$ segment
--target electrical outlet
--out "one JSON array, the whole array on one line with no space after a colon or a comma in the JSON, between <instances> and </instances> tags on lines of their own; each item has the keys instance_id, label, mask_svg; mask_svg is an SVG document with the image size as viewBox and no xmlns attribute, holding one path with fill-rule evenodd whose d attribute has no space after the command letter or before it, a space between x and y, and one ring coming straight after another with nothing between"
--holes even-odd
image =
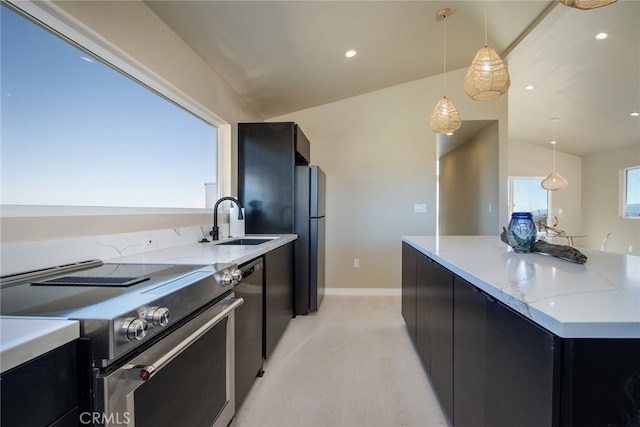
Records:
<instances>
[{"instance_id":1,"label":"electrical outlet","mask_svg":"<svg viewBox=\"0 0 640 427\"><path fill-rule=\"evenodd\" d=\"M360 260L358 258L354 258L353 263L353 267L358 268L360 267Z\"/></svg>"},{"instance_id":2,"label":"electrical outlet","mask_svg":"<svg viewBox=\"0 0 640 427\"><path fill-rule=\"evenodd\" d=\"M154 236L148 236L144 239L144 243L143 244L145 248L154 247L156 246L156 241Z\"/></svg>"}]
</instances>

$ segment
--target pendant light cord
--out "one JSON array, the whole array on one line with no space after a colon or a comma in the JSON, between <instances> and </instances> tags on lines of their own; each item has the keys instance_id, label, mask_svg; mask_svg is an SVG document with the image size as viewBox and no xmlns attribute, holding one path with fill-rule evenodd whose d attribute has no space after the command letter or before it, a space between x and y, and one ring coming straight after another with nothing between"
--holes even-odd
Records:
<instances>
[{"instance_id":1,"label":"pendant light cord","mask_svg":"<svg viewBox=\"0 0 640 427\"><path fill-rule=\"evenodd\" d=\"M556 123L554 120L553 125L553 171L555 174L556 170L556 143L557 145L556 136Z\"/></svg>"},{"instance_id":2,"label":"pendant light cord","mask_svg":"<svg viewBox=\"0 0 640 427\"><path fill-rule=\"evenodd\" d=\"M485 49L488 45L488 35L487 16L487 0L485 0L484 5L484 14L485 34Z\"/></svg>"},{"instance_id":3,"label":"pendant light cord","mask_svg":"<svg viewBox=\"0 0 640 427\"><path fill-rule=\"evenodd\" d=\"M443 31L443 67L444 93L444 97L446 97L446 62L447 58L446 57L446 20L447 16L445 15L444 14L443 23L444 24Z\"/></svg>"}]
</instances>

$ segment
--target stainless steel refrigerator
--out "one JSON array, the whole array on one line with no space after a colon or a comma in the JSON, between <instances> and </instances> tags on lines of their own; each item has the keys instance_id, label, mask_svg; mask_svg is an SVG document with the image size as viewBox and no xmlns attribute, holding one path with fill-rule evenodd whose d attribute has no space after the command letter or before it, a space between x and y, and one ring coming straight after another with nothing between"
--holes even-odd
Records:
<instances>
[{"instance_id":1,"label":"stainless steel refrigerator","mask_svg":"<svg viewBox=\"0 0 640 427\"><path fill-rule=\"evenodd\" d=\"M306 314L319 308L324 292L325 266L324 241L325 174L316 166L309 166L310 143L298 125L292 122L274 122L270 123L238 123L238 198L245 210L245 229L248 234L298 234L295 244L295 283L293 293L292 309L294 314Z\"/></svg>"}]
</instances>

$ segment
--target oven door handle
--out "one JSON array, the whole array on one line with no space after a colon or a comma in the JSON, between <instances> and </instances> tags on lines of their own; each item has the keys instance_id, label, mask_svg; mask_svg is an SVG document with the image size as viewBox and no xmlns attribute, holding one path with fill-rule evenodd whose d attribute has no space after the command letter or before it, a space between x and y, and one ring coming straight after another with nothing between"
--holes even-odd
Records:
<instances>
[{"instance_id":1,"label":"oven door handle","mask_svg":"<svg viewBox=\"0 0 640 427\"><path fill-rule=\"evenodd\" d=\"M244 303L243 298L231 298L224 301L229 305L221 312L193 333L186 338L178 345L173 348L153 363L142 366L133 366L128 370L130 374L125 374L127 378L135 379L145 381L151 378L184 350L197 340L211 328L217 324L231 312Z\"/></svg>"}]
</instances>

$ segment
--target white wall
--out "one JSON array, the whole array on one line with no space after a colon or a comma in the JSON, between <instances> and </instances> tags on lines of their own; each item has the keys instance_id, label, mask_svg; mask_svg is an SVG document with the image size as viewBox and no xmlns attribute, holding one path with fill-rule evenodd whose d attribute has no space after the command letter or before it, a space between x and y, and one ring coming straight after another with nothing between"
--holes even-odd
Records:
<instances>
[{"instance_id":1,"label":"white wall","mask_svg":"<svg viewBox=\"0 0 640 427\"><path fill-rule=\"evenodd\" d=\"M589 236L585 241L587 247L599 249L603 239L607 233L612 233L607 244L607 251L640 256L640 219L625 219L621 217L622 191L621 173L624 168L640 165L640 145L624 149L609 151L583 157L583 217L584 227L588 232ZM630 253L628 250L630 245L633 249Z\"/></svg>"},{"instance_id":2,"label":"white wall","mask_svg":"<svg viewBox=\"0 0 640 427\"><path fill-rule=\"evenodd\" d=\"M498 141L498 123L494 122L482 129L467 141L440 158L439 193L440 202L439 233L443 235L493 235L500 232L499 215Z\"/></svg>"},{"instance_id":3,"label":"white wall","mask_svg":"<svg viewBox=\"0 0 640 427\"><path fill-rule=\"evenodd\" d=\"M432 111L442 94L442 75L412 82L275 118L272 121L294 121L300 125L311 142L311 163L320 165L327 174L327 235L326 270L327 286L331 288L399 288L401 272L401 236L412 234L436 234L436 134L429 129L428 121ZM472 101L463 93L462 82L466 68L448 73L449 91L447 95L455 102L463 120L499 120L499 161L501 223L506 225L507 139L507 97L503 96L494 101L482 102ZM416 203L427 203L427 214L421 214L412 212ZM360 268L353 268L353 258L360 258Z\"/></svg>"}]
</instances>

